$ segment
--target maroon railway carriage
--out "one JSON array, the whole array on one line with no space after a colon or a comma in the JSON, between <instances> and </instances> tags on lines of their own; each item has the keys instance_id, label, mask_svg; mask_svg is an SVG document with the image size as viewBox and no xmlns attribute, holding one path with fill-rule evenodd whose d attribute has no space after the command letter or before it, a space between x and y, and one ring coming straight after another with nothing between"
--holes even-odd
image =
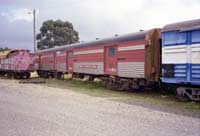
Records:
<instances>
[{"instance_id":1,"label":"maroon railway carriage","mask_svg":"<svg viewBox=\"0 0 200 136\"><path fill-rule=\"evenodd\" d=\"M148 86L159 82L160 66L160 29L150 29L152 30L142 31L121 36L117 36L110 38L84 43L80 43L58 47L39 51L34 55L37 59L35 67L38 67L38 75L46 77L50 75L53 76L57 74L59 76L65 73L73 73L73 76L81 78L87 75L92 79L95 77L100 77L105 83L109 88L113 88L117 89L122 90L133 88L137 88L141 86Z\"/></svg>"}]
</instances>

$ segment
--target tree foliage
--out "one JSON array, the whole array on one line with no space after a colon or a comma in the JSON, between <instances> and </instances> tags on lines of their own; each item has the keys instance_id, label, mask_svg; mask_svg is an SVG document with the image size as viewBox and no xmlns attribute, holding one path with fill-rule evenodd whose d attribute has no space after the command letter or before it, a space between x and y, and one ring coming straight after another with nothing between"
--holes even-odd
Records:
<instances>
[{"instance_id":1,"label":"tree foliage","mask_svg":"<svg viewBox=\"0 0 200 136\"><path fill-rule=\"evenodd\" d=\"M10 48L6 47L4 48L0 48L0 52L3 51L7 51L12 50Z\"/></svg>"},{"instance_id":2,"label":"tree foliage","mask_svg":"<svg viewBox=\"0 0 200 136\"><path fill-rule=\"evenodd\" d=\"M52 48L55 46L60 46L74 43L79 42L79 35L77 31L75 30L74 29L72 23L71 23L67 21L64 22L60 20L52 21L54 20L48 20L44 22L43 22L42 26L40 29L40 33L36 35L37 44L37 48L39 49L43 49Z\"/></svg>"}]
</instances>

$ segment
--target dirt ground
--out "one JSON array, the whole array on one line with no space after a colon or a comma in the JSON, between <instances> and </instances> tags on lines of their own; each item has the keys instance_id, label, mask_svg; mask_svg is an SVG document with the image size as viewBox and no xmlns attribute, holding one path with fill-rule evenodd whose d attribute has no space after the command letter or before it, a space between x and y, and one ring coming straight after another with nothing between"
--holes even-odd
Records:
<instances>
[{"instance_id":1,"label":"dirt ground","mask_svg":"<svg viewBox=\"0 0 200 136\"><path fill-rule=\"evenodd\" d=\"M171 113L163 110L159 111L146 107L123 102L117 100L113 100L108 97L96 97L81 93L75 90L50 87L38 84L20 84L15 80L0 79L0 136L156 136L199 136L200 134L200 118Z\"/></svg>"}]
</instances>

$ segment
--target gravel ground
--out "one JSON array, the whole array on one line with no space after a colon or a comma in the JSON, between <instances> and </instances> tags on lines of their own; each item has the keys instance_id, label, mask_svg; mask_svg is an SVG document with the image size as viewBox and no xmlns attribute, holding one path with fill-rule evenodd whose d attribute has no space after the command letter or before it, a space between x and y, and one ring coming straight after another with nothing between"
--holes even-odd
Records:
<instances>
[{"instance_id":1,"label":"gravel ground","mask_svg":"<svg viewBox=\"0 0 200 136\"><path fill-rule=\"evenodd\" d=\"M0 136L200 136L200 118L179 115L167 112L159 111L135 105L132 105L116 101L108 100L110 98L94 97L71 90L46 87L41 85L29 84L18 84L18 81L10 80L0 79Z\"/></svg>"}]
</instances>

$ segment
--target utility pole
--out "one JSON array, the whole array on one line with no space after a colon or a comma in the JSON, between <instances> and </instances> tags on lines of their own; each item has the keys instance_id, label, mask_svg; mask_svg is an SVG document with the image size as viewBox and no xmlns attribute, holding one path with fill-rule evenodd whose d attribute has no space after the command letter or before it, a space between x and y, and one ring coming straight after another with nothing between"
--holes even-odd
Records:
<instances>
[{"instance_id":1,"label":"utility pole","mask_svg":"<svg viewBox=\"0 0 200 136\"><path fill-rule=\"evenodd\" d=\"M33 11L33 24L34 38L34 53L35 53L37 49L36 44L36 33L35 28L36 30L35 24L36 26L35 21L35 8Z\"/></svg>"}]
</instances>

